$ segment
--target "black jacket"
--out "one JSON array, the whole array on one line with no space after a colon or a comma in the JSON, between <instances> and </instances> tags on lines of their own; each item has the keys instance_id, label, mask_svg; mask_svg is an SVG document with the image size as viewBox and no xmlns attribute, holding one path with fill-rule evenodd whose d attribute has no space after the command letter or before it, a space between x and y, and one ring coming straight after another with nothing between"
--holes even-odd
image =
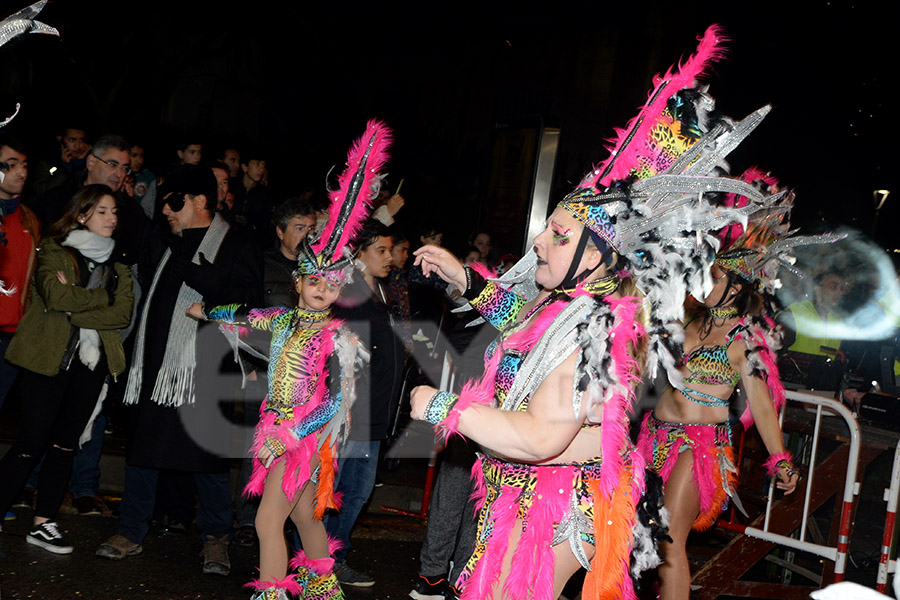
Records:
<instances>
[{"instance_id":1,"label":"black jacket","mask_svg":"<svg viewBox=\"0 0 900 600\"><path fill-rule=\"evenodd\" d=\"M398 408L405 358L399 321L394 325L395 318L387 305L374 295L360 273L355 273L355 281L345 287L335 306L335 317L345 320L345 325L352 331L357 334L372 354L368 368L364 369L357 384L357 399L351 411L351 426L349 439L360 441L382 440L387 439L390 426Z\"/></svg>"}]
</instances>

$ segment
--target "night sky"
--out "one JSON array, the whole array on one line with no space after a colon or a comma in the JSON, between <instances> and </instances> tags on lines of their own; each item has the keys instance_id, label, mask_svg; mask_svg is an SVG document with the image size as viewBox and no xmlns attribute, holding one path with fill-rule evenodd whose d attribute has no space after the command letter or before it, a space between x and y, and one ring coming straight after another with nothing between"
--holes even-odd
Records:
<instances>
[{"instance_id":1,"label":"night sky","mask_svg":"<svg viewBox=\"0 0 900 600\"><path fill-rule=\"evenodd\" d=\"M410 233L434 218L447 225L447 242L457 251L472 228L489 220L492 204L486 192L494 132L508 126L540 124L561 128L553 191L557 198L569 190L589 167L605 157L602 141L627 122L647 96L652 76L693 51L698 37L710 23L721 23L730 37L727 57L708 78L719 110L738 119L767 102L775 106L773 113L731 158L734 173L754 164L771 171L798 192L794 221L810 228L820 219L872 231L874 188L893 191L879 219L878 241L893 247L900 195L896 168L898 130L889 89L898 47L896 29L877 3L829 2L709 2L549 3L537 10L528 4L404 3L249 2L56 0L50 3L39 19L61 30L62 39L31 35L1 49L0 112L10 113L18 100L24 108L10 128L39 154L59 126L83 122L91 136L115 131L147 144L150 166L161 171L174 159L174 147L185 132L203 140L207 150L228 142L262 149L269 157L271 187L282 197L324 185L328 168L342 163L350 140L361 133L368 117L384 118L395 130L396 141L389 173L392 187L403 178L407 203L399 221ZM2 0L4 16L31 2ZM526 217L510 217L515 229Z\"/></svg>"}]
</instances>

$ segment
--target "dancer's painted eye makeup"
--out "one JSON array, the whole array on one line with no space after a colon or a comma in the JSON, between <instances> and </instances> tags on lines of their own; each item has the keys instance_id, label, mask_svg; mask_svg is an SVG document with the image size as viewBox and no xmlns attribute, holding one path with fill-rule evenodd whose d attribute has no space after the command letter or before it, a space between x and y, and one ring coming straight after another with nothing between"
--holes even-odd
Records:
<instances>
[{"instance_id":1,"label":"dancer's painted eye makeup","mask_svg":"<svg viewBox=\"0 0 900 600\"><path fill-rule=\"evenodd\" d=\"M552 243L557 246L566 246L570 241L571 229L561 227L551 222L552 239Z\"/></svg>"},{"instance_id":2,"label":"dancer's painted eye makeup","mask_svg":"<svg viewBox=\"0 0 900 600\"><path fill-rule=\"evenodd\" d=\"M340 286L328 279L317 275L308 275L306 278L308 283L313 287L317 286L320 282L324 282L328 291L333 291L338 290Z\"/></svg>"}]
</instances>

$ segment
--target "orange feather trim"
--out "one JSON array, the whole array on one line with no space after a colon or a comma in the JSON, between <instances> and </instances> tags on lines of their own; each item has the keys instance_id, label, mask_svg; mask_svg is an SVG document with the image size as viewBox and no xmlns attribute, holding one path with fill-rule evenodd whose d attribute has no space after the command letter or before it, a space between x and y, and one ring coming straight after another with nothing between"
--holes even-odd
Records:
<instances>
[{"instance_id":1,"label":"orange feather trim","mask_svg":"<svg viewBox=\"0 0 900 600\"><path fill-rule=\"evenodd\" d=\"M622 470L619 483L614 492L611 500L600 491L600 479L592 479L587 482L593 496L594 531L595 539L595 553L591 563L591 571L586 575L582 591L582 598L594 600L611 600L625 598L632 586L624 581L628 575L635 510L632 494L632 473L630 464L626 464Z\"/></svg>"},{"instance_id":2,"label":"orange feather trim","mask_svg":"<svg viewBox=\"0 0 900 600\"><path fill-rule=\"evenodd\" d=\"M329 434L329 436L322 445L318 452L320 463L318 482L316 491L314 515L316 519L322 520L327 509L338 509L340 505L339 500L334 494L335 462Z\"/></svg>"},{"instance_id":3,"label":"orange feather trim","mask_svg":"<svg viewBox=\"0 0 900 600\"><path fill-rule=\"evenodd\" d=\"M692 530L697 531L705 531L714 525L727 501L728 496L723 485L714 485L715 493L713 500L706 511L702 511L695 520L692 525ZM711 447L706 450L715 453L709 462L718 470L720 462L719 452L724 452L731 464L734 464L734 452L731 446L723 447ZM736 472L728 471L727 474L729 489L737 490L738 476ZM700 476L704 476L703 474L695 475L695 477ZM718 472L714 476L719 477Z\"/></svg>"}]
</instances>

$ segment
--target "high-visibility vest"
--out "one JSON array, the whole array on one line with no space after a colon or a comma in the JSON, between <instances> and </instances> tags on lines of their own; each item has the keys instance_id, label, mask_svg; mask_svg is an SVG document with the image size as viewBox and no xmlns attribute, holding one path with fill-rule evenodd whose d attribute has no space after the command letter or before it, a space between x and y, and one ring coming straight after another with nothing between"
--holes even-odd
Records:
<instances>
[{"instance_id":1,"label":"high-visibility vest","mask_svg":"<svg viewBox=\"0 0 900 600\"><path fill-rule=\"evenodd\" d=\"M795 342L787 349L791 351L823 356L829 356L827 352L822 351L819 347L824 346L838 350L841 343L840 339L813 337L810 333L810 325L823 323L822 319L811 301L804 301L791 304L787 308L792 314L794 318L794 325L796 332ZM840 316L832 310L828 311L827 324L837 324L841 322Z\"/></svg>"}]
</instances>

